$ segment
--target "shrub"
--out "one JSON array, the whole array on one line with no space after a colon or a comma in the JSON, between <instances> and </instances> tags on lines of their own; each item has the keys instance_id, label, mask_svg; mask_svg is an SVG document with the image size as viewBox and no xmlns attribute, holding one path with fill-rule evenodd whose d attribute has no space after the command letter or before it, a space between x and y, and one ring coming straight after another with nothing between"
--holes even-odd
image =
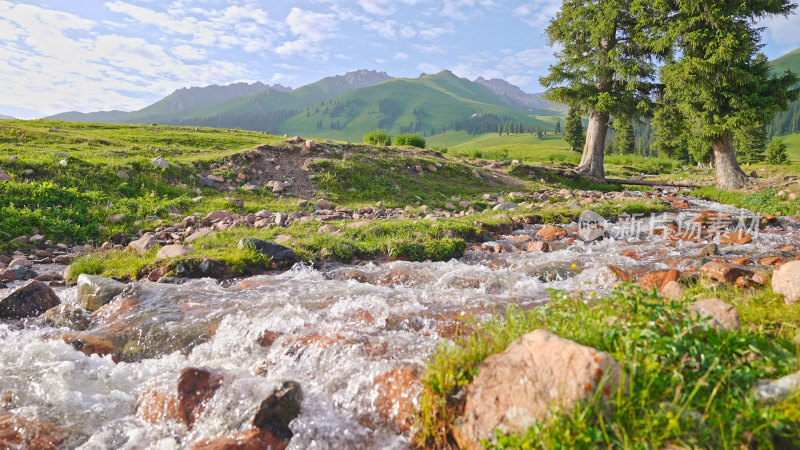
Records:
<instances>
[{"instance_id":1,"label":"shrub","mask_svg":"<svg viewBox=\"0 0 800 450\"><path fill-rule=\"evenodd\" d=\"M396 136L395 141L395 145L413 146L419 148L425 148L426 144L426 140L421 135L417 134L401 134Z\"/></svg>"},{"instance_id":2,"label":"shrub","mask_svg":"<svg viewBox=\"0 0 800 450\"><path fill-rule=\"evenodd\" d=\"M777 165L784 165L789 163L788 156L786 152L787 147L780 138L774 138L769 144L766 150L765 158L767 163Z\"/></svg>"},{"instance_id":3,"label":"shrub","mask_svg":"<svg viewBox=\"0 0 800 450\"><path fill-rule=\"evenodd\" d=\"M391 135L387 133L381 129L376 130L366 134L363 139L364 143L377 146L388 146L392 144Z\"/></svg>"}]
</instances>

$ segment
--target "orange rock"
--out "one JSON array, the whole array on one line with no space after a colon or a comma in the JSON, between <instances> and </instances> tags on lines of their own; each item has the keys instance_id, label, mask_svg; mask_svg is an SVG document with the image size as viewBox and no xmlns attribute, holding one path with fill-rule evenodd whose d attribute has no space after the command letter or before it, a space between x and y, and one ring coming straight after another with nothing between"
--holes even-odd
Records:
<instances>
[{"instance_id":1,"label":"orange rock","mask_svg":"<svg viewBox=\"0 0 800 450\"><path fill-rule=\"evenodd\" d=\"M673 270L663 270L649 273L645 275L638 280L639 284L647 291L652 291L653 288L660 290L664 284L670 281L677 281L680 275L680 271L672 269Z\"/></svg>"},{"instance_id":2,"label":"orange rock","mask_svg":"<svg viewBox=\"0 0 800 450\"><path fill-rule=\"evenodd\" d=\"M64 332L52 335L50 339L57 340L61 340L70 345L75 349L87 355L96 355L100 356L113 355L115 351L113 343L107 338L88 333L76 332Z\"/></svg>"},{"instance_id":3,"label":"orange rock","mask_svg":"<svg viewBox=\"0 0 800 450\"><path fill-rule=\"evenodd\" d=\"M155 424L162 424L167 421L183 422L179 409L177 392L165 383L151 385L151 386L140 393L137 399L136 415L143 420Z\"/></svg>"},{"instance_id":4,"label":"orange rock","mask_svg":"<svg viewBox=\"0 0 800 450\"><path fill-rule=\"evenodd\" d=\"M575 242L575 238L569 237L564 239L563 238L562 242L567 244L571 244Z\"/></svg>"},{"instance_id":5,"label":"orange rock","mask_svg":"<svg viewBox=\"0 0 800 450\"><path fill-rule=\"evenodd\" d=\"M102 306L98 309L89 317L93 328L113 328L123 322L125 318L134 314L136 309L141 302L140 298L128 297L127 298L117 299L109 303Z\"/></svg>"},{"instance_id":6,"label":"orange rock","mask_svg":"<svg viewBox=\"0 0 800 450\"><path fill-rule=\"evenodd\" d=\"M190 445L190 450L283 450L288 446L288 442L282 439L276 437L268 430L253 429L225 435L215 438L211 438L196 442Z\"/></svg>"},{"instance_id":7,"label":"orange rock","mask_svg":"<svg viewBox=\"0 0 800 450\"><path fill-rule=\"evenodd\" d=\"M54 423L37 416L29 417L10 414L0 414L0 449L28 449L47 450L61 448L69 436L66 431L59 428Z\"/></svg>"},{"instance_id":8,"label":"orange rock","mask_svg":"<svg viewBox=\"0 0 800 450\"><path fill-rule=\"evenodd\" d=\"M326 335L315 333L292 340L293 343L299 344L303 346L316 345L322 348L326 348L335 343L341 341L345 339L345 337L341 335Z\"/></svg>"},{"instance_id":9,"label":"orange rock","mask_svg":"<svg viewBox=\"0 0 800 450\"><path fill-rule=\"evenodd\" d=\"M222 376L205 369L197 368L186 368L181 371L177 389L178 395L178 410L181 417L186 424L190 429L197 416L202 413L205 401L212 397L221 384L222 380Z\"/></svg>"},{"instance_id":10,"label":"orange rock","mask_svg":"<svg viewBox=\"0 0 800 450\"><path fill-rule=\"evenodd\" d=\"M727 263L715 261L711 261L701 267L701 273L717 281L722 282L734 283L740 277L749 277L753 275L752 271Z\"/></svg>"},{"instance_id":11,"label":"orange rock","mask_svg":"<svg viewBox=\"0 0 800 450\"><path fill-rule=\"evenodd\" d=\"M783 260L783 257L777 256L773 256L771 257L766 257L762 258L759 260L759 264L764 265L776 265L781 261Z\"/></svg>"},{"instance_id":12,"label":"orange rock","mask_svg":"<svg viewBox=\"0 0 800 450\"><path fill-rule=\"evenodd\" d=\"M565 236L568 234L566 230L558 227L546 226L538 231L537 230L536 236L541 237L553 237L553 238L561 236Z\"/></svg>"},{"instance_id":13,"label":"orange rock","mask_svg":"<svg viewBox=\"0 0 800 450\"><path fill-rule=\"evenodd\" d=\"M370 312L362 308L358 308L352 317L356 320L369 324L373 324L375 320Z\"/></svg>"},{"instance_id":14,"label":"orange rock","mask_svg":"<svg viewBox=\"0 0 800 450\"><path fill-rule=\"evenodd\" d=\"M531 252L543 252L545 253L550 251L549 243L538 241L536 242L531 242L526 246L526 251Z\"/></svg>"},{"instance_id":15,"label":"orange rock","mask_svg":"<svg viewBox=\"0 0 800 450\"><path fill-rule=\"evenodd\" d=\"M247 278L239 282L239 287L244 290L249 289L257 288L274 284L277 281L271 277L250 277L252 278Z\"/></svg>"},{"instance_id":16,"label":"orange rock","mask_svg":"<svg viewBox=\"0 0 800 450\"><path fill-rule=\"evenodd\" d=\"M627 271L618 267L610 265L605 266L621 281L626 282L630 281L632 277Z\"/></svg>"},{"instance_id":17,"label":"orange rock","mask_svg":"<svg viewBox=\"0 0 800 450\"><path fill-rule=\"evenodd\" d=\"M760 285L765 286L769 281L769 276L764 272L760 271L756 271L751 278L752 281Z\"/></svg>"},{"instance_id":18,"label":"orange rock","mask_svg":"<svg viewBox=\"0 0 800 450\"><path fill-rule=\"evenodd\" d=\"M416 399L422 389L419 370L414 366L401 366L376 377L375 382L378 393L375 403L378 414L385 419L390 420L402 431L409 431L413 422Z\"/></svg>"},{"instance_id":19,"label":"orange rock","mask_svg":"<svg viewBox=\"0 0 800 450\"><path fill-rule=\"evenodd\" d=\"M739 258L734 258L729 261L733 264L738 265L751 265L753 264L753 260L751 258L747 257L737 257Z\"/></svg>"},{"instance_id":20,"label":"orange rock","mask_svg":"<svg viewBox=\"0 0 800 450\"><path fill-rule=\"evenodd\" d=\"M263 347L271 347L275 340L283 334L276 332L268 330L264 330L260 335L257 340L258 344Z\"/></svg>"},{"instance_id":21,"label":"orange rock","mask_svg":"<svg viewBox=\"0 0 800 450\"><path fill-rule=\"evenodd\" d=\"M520 243L524 243L532 241L532 237L528 235L520 235L516 236L511 236L506 239L507 240L513 242Z\"/></svg>"},{"instance_id":22,"label":"orange rock","mask_svg":"<svg viewBox=\"0 0 800 450\"><path fill-rule=\"evenodd\" d=\"M637 261L643 258L643 254L637 251L627 251L621 254L621 255L635 260Z\"/></svg>"},{"instance_id":23,"label":"orange rock","mask_svg":"<svg viewBox=\"0 0 800 450\"><path fill-rule=\"evenodd\" d=\"M739 231L734 231L724 234L720 238L720 244L725 245L735 244L742 245L752 242L752 236L748 233L741 230L737 230Z\"/></svg>"}]
</instances>

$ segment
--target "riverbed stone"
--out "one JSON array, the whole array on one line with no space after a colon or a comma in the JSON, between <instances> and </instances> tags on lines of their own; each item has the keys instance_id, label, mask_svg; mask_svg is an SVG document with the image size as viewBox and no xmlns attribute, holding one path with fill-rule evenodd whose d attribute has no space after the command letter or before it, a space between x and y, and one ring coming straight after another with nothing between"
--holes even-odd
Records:
<instances>
[{"instance_id":1,"label":"riverbed stone","mask_svg":"<svg viewBox=\"0 0 800 450\"><path fill-rule=\"evenodd\" d=\"M51 288L44 283L39 281L31 281L18 288L6 297L0 300L0 319L15 319L31 317L35 317L60 304L60 299Z\"/></svg>"},{"instance_id":2,"label":"riverbed stone","mask_svg":"<svg viewBox=\"0 0 800 450\"><path fill-rule=\"evenodd\" d=\"M568 234L567 231L562 228L551 226L546 226L541 229L537 231L536 236L541 237L556 237L565 236Z\"/></svg>"},{"instance_id":3,"label":"riverbed stone","mask_svg":"<svg viewBox=\"0 0 800 450\"><path fill-rule=\"evenodd\" d=\"M548 243L541 241L529 242L526 247L526 251L531 252L539 252L546 253L550 251L550 248Z\"/></svg>"},{"instance_id":4,"label":"riverbed stone","mask_svg":"<svg viewBox=\"0 0 800 450\"><path fill-rule=\"evenodd\" d=\"M16 280L27 280L35 278L39 274L29 267L18 265L9 265L7 269L13 272Z\"/></svg>"},{"instance_id":5,"label":"riverbed stone","mask_svg":"<svg viewBox=\"0 0 800 450\"><path fill-rule=\"evenodd\" d=\"M181 372L178 382L177 390L178 394L178 409L180 417L190 429L198 416L201 414L205 407L204 403L212 397L223 381L223 376L217 372L202 368L185 368Z\"/></svg>"},{"instance_id":6,"label":"riverbed stone","mask_svg":"<svg viewBox=\"0 0 800 450\"><path fill-rule=\"evenodd\" d=\"M784 296L784 301L788 304L792 304L800 301L800 261L790 261L778 267L773 274L772 283L772 287L774 291Z\"/></svg>"},{"instance_id":7,"label":"riverbed stone","mask_svg":"<svg viewBox=\"0 0 800 450\"><path fill-rule=\"evenodd\" d=\"M9 267L12 266L16 265L25 267L29 268L33 266L33 263L28 259L24 257L19 257L11 260L8 264Z\"/></svg>"},{"instance_id":8,"label":"riverbed stone","mask_svg":"<svg viewBox=\"0 0 800 450\"><path fill-rule=\"evenodd\" d=\"M683 286L679 282L674 280L670 280L662 285L660 291L661 296L665 299L670 300L679 300L683 297L684 290Z\"/></svg>"},{"instance_id":9,"label":"riverbed stone","mask_svg":"<svg viewBox=\"0 0 800 450\"><path fill-rule=\"evenodd\" d=\"M735 307L718 298L710 298L697 301L689 305L687 309L701 319L710 319L710 326L721 331L738 331L740 328L740 317Z\"/></svg>"},{"instance_id":10,"label":"riverbed stone","mask_svg":"<svg viewBox=\"0 0 800 450\"><path fill-rule=\"evenodd\" d=\"M295 261L296 257L292 249L278 244L274 242L261 240L256 238L244 238L239 241L238 246L241 249L247 247L252 247L257 251L270 257L274 262L290 262Z\"/></svg>"},{"instance_id":11,"label":"riverbed stone","mask_svg":"<svg viewBox=\"0 0 800 450\"><path fill-rule=\"evenodd\" d=\"M270 394L263 400L258 409L252 423L257 429L268 430L277 437L288 440L294 435L289 426L289 425L300 413L302 409L303 393L299 383L292 381L284 381L281 386Z\"/></svg>"},{"instance_id":12,"label":"riverbed stone","mask_svg":"<svg viewBox=\"0 0 800 450\"><path fill-rule=\"evenodd\" d=\"M735 283L736 279L740 277L749 277L753 275L753 272L744 268L732 264L716 261L711 261L704 264L700 269L701 273L716 281L730 283Z\"/></svg>"},{"instance_id":13,"label":"riverbed stone","mask_svg":"<svg viewBox=\"0 0 800 450\"><path fill-rule=\"evenodd\" d=\"M419 394L422 392L422 384L420 380L421 373L418 367L413 365L406 365L388 371L375 378L375 383L378 394L375 400L376 410L381 417L392 422L400 431L407 432L412 427Z\"/></svg>"},{"instance_id":14,"label":"riverbed stone","mask_svg":"<svg viewBox=\"0 0 800 450\"><path fill-rule=\"evenodd\" d=\"M47 420L38 416L7 413L0 413L0 448L7 449L23 449L54 450L63 447L69 437L69 433Z\"/></svg>"},{"instance_id":15,"label":"riverbed stone","mask_svg":"<svg viewBox=\"0 0 800 450\"><path fill-rule=\"evenodd\" d=\"M98 276L85 274L80 274L77 279L76 298L77 302L80 306L88 311L95 311L110 302L126 288L127 284L110 279Z\"/></svg>"},{"instance_id":16,"label":"riverbed stone","mask_svg":"<svg viewBox=\"0 0 800 450\"><path fill-rule=\"evenodd\" d=\"M621 371L619 364L608 354L563 338L544 330L534 330L512 342L505 351L488 357L478 367L478 372L466 389L464 412L456 421L455 438L460 447L470 449L482 449L481 439L493 439L496 427L506 432L520 433L541 420L545 420L553 407L571 409L576 403L594 397L596 389L601 389L599 395L600 401L608 399L617 388Z\"/></svg>"},{"instance_id":17,"label":"riverbed stone","mask_svg":"<svg viewBox=\"0 0 800 450\"><path fill-rule=\"evenodd\" d=\"M719 243L723 245L728 245L733 244L744 245L752 242L752 236L748 233L741 230L736 231L732 231L724 234L720 236Z\"/></svg>"},{"instance_id":18,"label":"riverbed stone","mask_svg":"<svg viewBox=\"0 0 800 450\"><path fill-rule=\"evenodd\" d=\"M190 450L283 450L289 445L288 441L277 437L268 430L252 429L223 435L219 437L203 439L190 445Z\"/></svg>"},{"instance_id":19,"label":"riverbed stone","mask_svg":"<svg viewBox=\"0 0 800 450\"><path fill-rule=\"evenodd\" d=\"M88 356L97 355L101 357L114 354L115 350L113 342L109 339L105 337L85 332L61 332L49 337L53 340L60 340L71 346L76 350Z\"/></svg>"},{"instance_id":20,"label":"riverbed stone","mask_svg":"<svg viewBox=\"0 0 800 450\"><path fill-rule=\"evenodd\" d=\"M167 245L160 248L155 257L159 259L164 259L182 256L184 256L194 252L195 250L190 247L176 244L177 245Z\"/></svg>"}]
</instances>

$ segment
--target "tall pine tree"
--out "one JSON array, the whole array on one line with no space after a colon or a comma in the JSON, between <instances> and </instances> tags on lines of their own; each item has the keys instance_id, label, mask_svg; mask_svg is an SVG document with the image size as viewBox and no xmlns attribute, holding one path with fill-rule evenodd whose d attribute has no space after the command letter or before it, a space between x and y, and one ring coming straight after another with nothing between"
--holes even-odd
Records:
<instances>
[{"instance_id":1,"label":"tall pine tree","mask_svg":"<svg viewBox=\"0 0 800 450\"><path fill-rule=\"evenodd\" d=\"M633 122L631 118L619 117L614 120L615 135L613 148L615 153L622 154L635 154L635 144Z\"/></svg>"},{"instance_id":2,"label":"tall pine tree","mask_svg":"<svg viewBox=\"0 0 800 450\"><path fill-rule=\"evenodd\" d=\"M601 2L582 0L563 0L561 9L545 31L551 45L559 45L563 48L557 53L558 61L551 67L548 75L540 79L541 83L548 88L547 99L581 107L589 112L589 124L581 162L576 171L581 175L604 180L603 153L610 116L649 115L651 83L655 70L650 53L641 43L638 33L639 18L635 15L632 7L637 0L606 0Z\"/></svg>"}]
</instances>

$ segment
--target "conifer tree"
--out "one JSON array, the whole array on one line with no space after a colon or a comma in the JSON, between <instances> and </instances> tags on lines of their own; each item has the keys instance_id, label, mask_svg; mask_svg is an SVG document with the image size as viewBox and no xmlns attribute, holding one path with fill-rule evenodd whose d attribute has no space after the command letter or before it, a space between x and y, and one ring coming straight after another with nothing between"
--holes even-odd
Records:
<instances>
[{"instance_id":1,"label":"conifer tree","mask_svg":"<svg viewBox=\"0 0 800 450\"><path fill-rule=\"evenodd\" d=\"M583 147L585 140L584 130L579 112L576 108L570 108L567 115L566 120L563 139L569 145L571 150L576 151L580 151Z\"/></svg>"},{"instance_id":2,"label":"conifer tree","mask_svg":"<svg viewBox=\"0 0 800 450\"><path fill-rule=\"evenodd\" d=\"M555 124L554 134L558 134L561 133L561 123L560 119L558 119L556 125Z\"/></svg>"},{"instance_id":3,"label":"conifer tree","mask_svg":"<svg viewBox=\"0 0 800 450\"><path fill-rule=\"evenodd\" d=\"M600 2L581 0L563 0L561 9L546 29L546 34L551 45L560 45L562 49L557 53L558 61L551 67L548 75L540 79L541 84L549 88L546 95L548 99L579 107L589 112L589 123L581 161L576 171L581 175L604 180L603 154L610 116L648 116L651 103L650 96L655 69L649 49L642 45L639 33L639 19L634 10L638 0L607 0Z\"/></svg>"},{"instance_id":4,"label":"conifer tree","mask_svg":"<svg viewBox=\"0 0 800 450\"><path fill-rule=\"evenodd\" d=\"M767 163L777 165L782 165L790 163L786 151L786 146L780 138L774 138L769 144L766 151L765 159Z\"/></svg>"},{"instance_id":5,"label":"conifer tree","mask_svg":"<svg viewBox=\"0 0 800 450\"><path fill-rule=\"evenodd\" d=\"M681 111L692 125L691 134L713 150L717 187L721 189L739 189L749 181L738 163L734 149L733 133L747 124L765 123L778 111L786 108L788 102L797 98L798 90L789 88L799 80L789 72L776 76L772 75L766 57L759 53L761 29L756 26L757 21L773 15L788 15L796 6L788 0L743 0L736 2L708 2L681 0L659 0L647 3L648 14L641 16L642 27L650 32L652 51L664 54L674 52L677 58L666 61L661 71L661 78L665 85L665 95L676 100Z\"/></svg>"},{"instance_id":6,"label":"conifer tree","mask_svg":"<svg viewBox=\"0 0 800 450\"><path fill-rule=\"evenodd\" d=\"M633 124L631 118L619 117L614 120L614 127L616 132L615 134L613 147L615 152L619 154L635 154L635 145Z\"/></svg>"}]
</instances>

